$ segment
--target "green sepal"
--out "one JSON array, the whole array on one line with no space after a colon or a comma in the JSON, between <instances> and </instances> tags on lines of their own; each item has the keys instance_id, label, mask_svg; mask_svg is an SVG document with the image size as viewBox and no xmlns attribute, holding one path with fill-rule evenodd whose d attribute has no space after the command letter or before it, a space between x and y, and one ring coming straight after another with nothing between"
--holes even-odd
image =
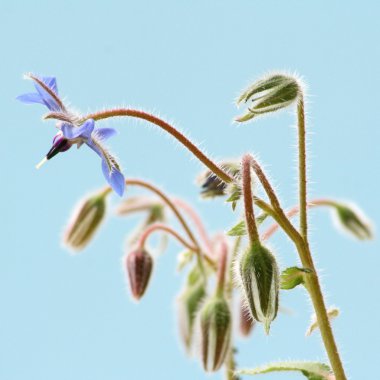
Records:
<instances>
[{"instance_id":1,"label":"green sepal","mask_svg":"<svg viewBox=\"0 0 380 380\"><path fill-rule=\"evenodd\" d=\"M302 373L307 379L312 380L326 380L331 379L332 372L330 367L324 363L314 362L306 362L300 361L298 362L283 362L271 363L261 367L250 369L240 370L236 372L239 375L255 375L268 373L272 372L283 371L298 371Z\"/></svg>"},{"instance_id":2,"label":"green sepal","mask_svg":"<svg viewBox=\"0 0 380 380\"><path fill-rule=\"evenodd\" d=\"M305 268L294 267L290 267L286 269L281 273L280 284L281 289L285 290L289 290L294 288L299 285L304 284L305 275L306 275L313 272L309 269Z\"/></svg>"}]
</instances>

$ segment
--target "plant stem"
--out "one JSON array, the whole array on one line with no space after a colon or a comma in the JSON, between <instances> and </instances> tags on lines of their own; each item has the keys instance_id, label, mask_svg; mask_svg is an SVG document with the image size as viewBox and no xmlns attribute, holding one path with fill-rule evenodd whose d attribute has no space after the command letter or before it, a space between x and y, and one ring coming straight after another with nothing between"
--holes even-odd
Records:
<instances>
[{"instance_id":1,"label":"plant stem","mask_svg":"<svg viewBox=\"0 0 380 380\"><path fill-rule=\"evenodd\" d=\"M327 206L336 207L336 202L332 200L328 199L316 199L309 202L308 202L307 206L309 209L312 208L320 206ZM269 227L261 236L262 241L267 240L277 231L279 227L279 223L275 223ZM287 218L289 219L295 216L299 213L299 205L295 206L290 209L286 213Z\"/></svg>"},{"instance_id":2,"label":"plant stem","mask_svg":"<svg viewBox=\"0 0 380 380\"><path fill-rule=\"evenodd\" d=\"M157 223L149 226L144 231L141 235L139 239L138 243L141 248L144 247L146 241L151 234L159 230L164 231L170 234L174 237L185 247L193 251L197 248L194 247L190 244L173 229L170 227L164 224Z\"/></svg>"},{"instance_id":3,"label":"plant stem","mask_svg":"<svg viewBox=\"0 0 380 380\"><path fill-rule=\"evenodd\" d=\"M313 261L308 243L294 227L285 214L279 203L278 199L265 174L257 162L252 158L253 162L252 166L270 199L272 207L267 204L259 198L254 198L256 204L274 218L295 244L303 266L311 270L313 273L306 277L305 283L313 304L321 334L331 365L337 380L346 380L346 378L335 340L333 334L319 281L316 269ZM306 172L306 164L304 167Z\"/></svg>"},{"instance_id":4,"label":"plant stem","mask_svg":"<svg viewBox=\"0 0 380 380\"><path fill-rule=\"evenodd\" d=\"M212 249L213 250L211 241L206 229L201 219L197 213L193 208L193 207L181 199L173 199L173 203L184 211L192 220L195 226L198 230L199 235L209 253L212 253Z\"/></svg>"},{"instance_id":5,"label":"plant stem","mask_svg":"<svg viewBox=\"0 0 380 380\"><path fill-rule=\"evenodd\" d=\"M300 222L300 229L301 235L307 243L307 232L308 228L307 217L307 175L306 152L306 131L305 122L304 103L303 96L301 95L297 105L298 127L298 154L299 176L299 200Z\"/></svg>"},{"instance_id":6,"label":"plant stem","mask_svg":"<svg viewBox=\"0 0 380 380\"><path fill-rule=\"evenodd\" d=\"M307 175L306 152L306 132L305 121L304 100L302 94L297 105L298 127L298 146L299 168L299 200L300 222L300 231L302 239L302 247L297 247L303 266L312 270L313 272L310 276L306 276L305 285L308 290L316 313L318 324L320 328L321 334L336 380L346 380L345 373L334 337L328 316L318 276L309 247L307 232L308 232L307 209Z\"/></svg>"},{"instance_id":7,"label":"plant stem","mask_svg":"<svg viewBox=\"0 0 380 380\"><path fill-rule=\"evenodd\" d=\"M165 121L149 113L139 110L123 108L101 111L85 116L79 122L83 122L88 119L100 120L112 117L120 117L127 116L142 119L156 125L170 134L182 144L216 175L222 180L227 183L232 182L233 178L218 165L215 163L208 157L193 143L182 133L174 127Z\"/></svg>"},{"instance_id":8,"label":"plant stem","mask_svg":"<svg viewBox=\"0 0 380 380\"><path fill-rule=\"evenodd\" d=\"M248 234L251 244L259 242L259 236L256 224L253 205L253 197L251 185L251 158L252 158L249 154L243 155L242 164L242 173L243 193L245 216Z\"/></svg>"}]
</instances>

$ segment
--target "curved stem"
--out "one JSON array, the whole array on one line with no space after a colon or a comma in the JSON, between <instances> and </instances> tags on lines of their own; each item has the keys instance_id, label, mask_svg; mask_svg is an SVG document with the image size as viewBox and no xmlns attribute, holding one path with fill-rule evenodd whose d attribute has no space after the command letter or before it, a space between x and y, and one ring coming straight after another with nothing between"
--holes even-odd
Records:
<instances>
[{"instance_id":1,"label":"curved stem","mask_svg":"<svg viewBox=\"0 0 380 380\"><path fill-rule=\"evenodd\" d=\"M317 199L310 201L307 205L309 209L320 206L327 206L336 207L337 203L335 201L328 199ZM269 239L278 229L279 228L279 224L278 223L274 223L261 235L261 239L264 241ZM287 218L291 218L295 216L299 213L299 207L298 205L293 207L288 211L286 213Z\"/></svg>"},{"instance_id":2,"label":"curved stem","mask_svg":"<svg viewBox=\"0 0 380 380\"><path fill-rule=\"evenodd\" d=\"M123 108L101 111L87 115L80 120L81 123L88 119L99 120L114 117L120 117L127 116L142 119L151 123L161 128L171 135L192 153L206 166L222 180L227 183L232 182L233 178L218 165L215 163L208 157L193 143L183 134L174 127L165 121L149 113L139 110ZM54 118L54 113L49 114L46 118Z\"/></svg>"},{"instance_id":3,"label":"curved stem","mask_svg":"<svg viewBox=\"0 0 380 380\"><path fill-rule=\"evenodd\" d=\"M181 199L178 199L178 198L173 200L173 202L176 206L180 207L183 211L187 213L194 223L194 224L198 230L200 238L201 238L210 254L212 251L212 244L209 236L208 235L207 231L201 219L194 209L187 203Z\"/></svg>"},{"instance_id":4,"label":"curved stem","mask_svg":"<svg viewBox=\"0 0 380 380\"><path fill-rule=\"evenodd\" d=\"M251 158L252 158L249 154L243 155L242 164L242 173L243 193L245 216L248 234L251 244L259 242L259 236L256 224L256 221L254 213L253 202L252 203L253 198L251 186Z\"/></svg>"},{"instance_id":5,"label":"curved stem","mask_svg":"<svg viewBox=\"0 0 380 380\"><path fill-rule=\"evenodd\" d=\"M153 224L148 227L141 235L139 239L138 244L141 248L144 247L146 241L151 234L159 230L164 231L170 234L174 237L185 247L193 251L195 250L195 247L194 247L190 244L173 229L164 224Z\"/></svg>"}]
</instances>

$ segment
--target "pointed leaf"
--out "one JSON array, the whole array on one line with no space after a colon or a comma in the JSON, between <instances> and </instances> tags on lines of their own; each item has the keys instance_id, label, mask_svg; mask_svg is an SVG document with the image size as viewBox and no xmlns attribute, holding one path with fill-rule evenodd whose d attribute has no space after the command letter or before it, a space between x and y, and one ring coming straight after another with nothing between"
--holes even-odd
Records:
<instances>
[{"instance_id":1,"label":"pointed leaf","mask_svg":"<svg viewBox=\"0 0 380 380\"><path fill-rule=\"evenodd\" d=\"M292 289L299 285L304 283L304 279L305 275L312 272L310 269L305 268L293 267L289 267L282 272L281 277L281 289L288 290Z\"/></svg>"},{"instance_id":2,"label":"pointed leaf","mask_svg":"<svg viewBox=\"0 0 380 380\"><path fill-rule=\"evenodd\" d=\"M241 370L237 371L237 374L253 375L262 374L279 371L299 371L304 375L310 380L331 380L332 372L329 366L325 364L317 362L308 362L298 361L296 362L283 362L271 363L264 366L253 369L249 369Z\"/></svg>"}]
</instances>

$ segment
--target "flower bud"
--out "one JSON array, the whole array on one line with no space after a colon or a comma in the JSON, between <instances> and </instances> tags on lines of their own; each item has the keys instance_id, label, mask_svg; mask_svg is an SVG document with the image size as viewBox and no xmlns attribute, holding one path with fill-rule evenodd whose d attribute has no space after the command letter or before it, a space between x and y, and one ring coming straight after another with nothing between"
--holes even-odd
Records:
<instances>
[{"instance_id":1,"label":"flower bud","mask_svg":"<svg viewBox=\"0 0 380 380\"><path fill-rule=\"evenodd\" d=\"M352 235L361 240L367 240L372 238L372 230L370 224L362 214L355 206L351 206L342 204L337 204L335 208L337 215L338 221L345 231Z\"/></svg>"},{"instance_id":2,"label":"flower bud","mask_svg":"<svg viewBox=\"0 0 380 380\"><path fill-rule=\"evenodd\" d=\"M190 351L194 333L194 325L196 314L200 306L200 305L206 294L206 289L204 279L198 278L195 282L192 276L193 271L190 272L186 287L177 300L178 310L180 336L188 352Z\"/></svg>"},{"instance_id":3,"label":"flower bud","mask_svg":"<svg viewBox=\"0 0 380 380\"><path fill-rule=\"evenodd\" d=\"M125 264L128 275L131 290L133 297L138 301L144 294L150 279L152 271L153 265L153 261L152 257L145 249L141 248L137 248L128 254L125 259Z\"/></svg>"},{"instance_id":4,"label":"flower bud","mask_svg":"<svg viewBox=\"0 0 380 380\"><path fill-rule=\"evenodd\" d=\"M240 258L238 262L238 268L244 296L252 316L257 321L264 323L264 327L267 334L269 334L270 324L276 317L278 309L279 285L279 270L275 258L268 249L258 242L253 244Z\"/></svg>"},{"instance_id":5,"label":"flower bud","mask_svg":"<svg viewBox=\"0 0 380 380\"><path fill-rule=\"evenodd\" d=\"M106 192L102 191L102 192L90 196L82 201L75 210L67 227L64 233L63 242L67 247L75 251L79 251L85 248L94 236L104 218L106 211Z\"/></svg>"},{"instance_id":6,"label":"flower bud","mask_svg":"<svg viewBox=\"0 0 380 380\"><path fill-rule=\"evenodd\" d=\"M243 115L237 118L236 121L240 122L244 122L263 114L281 109L288 106L298 99L302 92L301 86L295 78L287 75L279 74L271 74L256 82L252 85L238 98L237 103L239 106L242 102L247 103L249 102L248 111Z\"/></svg>"},{"instance_id":7,"label":"flower bud","mask_svg":"<svg viewBox=\"0 0 380 380\"><path fill-rule=\"evenodd\" d=\"M228 350L230 342L231 318L229 307L224 297L220 295L215 295L206 301L199 312L201 332L201 350L203 367L207 371L216 371L221 367L225 360Z\"/></svg>"},{"instance_id":8,"label":"flower bud","mask_svg":"<svg viewBox=\"0 0 380 380\"><path fill-rule=\"evenodd\" d=\"M223 181L220 178L210 171L206 171L199 176L198 181L202 188L201 193L202 197L207 198L212 198L218 196L223 196L227 194L226 192L227 184ZM221 164L221 167L226 171L233 177L237 175L239 171L240 167L238 163L234 162L226 162Z\"/></svg>"},{"instance_id":9,"label":"flower bud","mask_svg":"<svg viewBox=\"0 0 380 380\"><path fill-rule=\"evenodd\" d=\"M242 301L239 308L239 328L241 335L245 337L249 336L256 324L256 322L251 316L249 312L243 303Z\"/></svg>"}]
</instances>

